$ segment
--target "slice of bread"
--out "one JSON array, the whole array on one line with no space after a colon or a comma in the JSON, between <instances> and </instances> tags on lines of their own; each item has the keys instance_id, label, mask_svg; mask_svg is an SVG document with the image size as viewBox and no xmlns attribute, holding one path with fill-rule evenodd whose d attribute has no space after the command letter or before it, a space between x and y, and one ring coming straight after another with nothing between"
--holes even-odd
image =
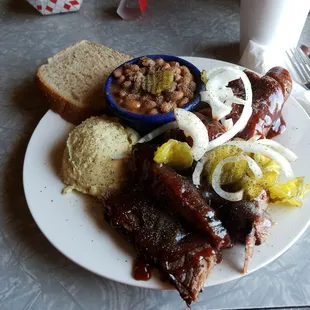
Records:
<instances>
[{"instance_id":1,"label":"slice of bread","mask_svg":"<svg viewBox=\"0 0 310 310\"><path fill-rule=\"evenodd\" d=\"M83 40L66 48L54 56L48 59L48 63L41 66L38 70L36 76L39 86L50 103L50 108L57 113L63 118L71 123L78 124L85 120L88 117L102 114L106 108L103 92L105 82L108 76L116 67L132 58L128 55L119 52L99 44Z\"/></svg>"}]
</instances>

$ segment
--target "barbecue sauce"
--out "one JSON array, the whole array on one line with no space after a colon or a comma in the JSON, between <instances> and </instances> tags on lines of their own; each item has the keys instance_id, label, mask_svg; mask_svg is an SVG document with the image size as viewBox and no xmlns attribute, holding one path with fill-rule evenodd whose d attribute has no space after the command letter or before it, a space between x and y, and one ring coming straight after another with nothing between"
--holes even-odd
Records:
<instances>
[{"instance_id":1,"label":"barbecue sauce","mask_svg":"<svg viewBox=\"0 0 310 310\"><path fill-rule=\"evenodd\" d=\"M244 129L237 136L246 140L247 140L254 136L272 138L283 133L287 127L282 117L282 108L291 91L291 79L287 70L279 67L275 67L268 71L266 75L260 78L259 76L246 70L245 72L251 82L253 94L253 101L252 105L253 109L252 115ZM244 84L240 79L229 82L228 86L233 90L234 95L245 100ZM243 106L234 104L232 106L232 112L226 118L232 118L234 124L239 119L242 112Z\"/></svg>"},{"instance_id":2,"label":"barbecue sauce","mask_svg":"<svg viewBox=\"0 0 310 310\"><path fill-rule=\"evenodd\" d=\"M133 270L133 275L135 280L144 281L148 281L151 277L151 270L150 265L146 263L141 261L142 260L137 259L135 262Z\"/></svg>"},{"instance_id":3,"label":"barbecue sauce","mask_svg":"<svg viewBox=\"0 0 310 310\"><path fill-rule=\"evenodd\" d=\"M282 115L273 125L273 126L269 131L267 137L269 139L271 139L277 136L282 134L286 129L286 123L283 118Z\"/></svg>"},{"instance_id":4,"label":"barbecue sauce","mask_svg":"<svg viewBox=\"0 0 310 310\"><path fill-rule=\"evenodd\" d=\"M111 226L123 235L127 240L133 244L137 252L139 258L136 262L131 274L136 280L145 281L151 279L151 273L150 266L159 269L160 273L179 290L182 297L188 305L193 301L197 299L199 292L203 286L207 276L215 264L220 260L221 252L212 248L206 235L197 232L197 230L183 223L178 215L170 212L168 206L163 209L162 205L142 190L141 186L135 185L124 189L123 191L115 193L106 197L104 201L104 206L105 218Z\"/></svg>"},{"instance_id":5,"label":"barbecue sauce","mask_svg":"<svg viewBox=\"0 0 310 310\"><path fill-rule=\"evenodd\" d=\"M214 255L216 255L216 254L215 250L211 247L207 248L205 248L194 255L194 256L192 260L192 264L194 265L198 264L201 260L205 259ZM220 263L222 260L222 255L217 254L217 261L215 262Z\"/></svg>"},{"instance_id":6,"label":"barbecue sauce","mask_svg":"<svg viewBox=\"0 0 310 310\"><path fill-rule=\"evenodd\" d=\"M178 278L183 276L187 274L189 270L195 268L195 266L199 266L203 261L208 261L212 257L216 257L215 261L218 265L222 260L222 254L213 248L211 247L203 247L202 249L193 255L189 255L185 261L181 265L176 263L185 253L178 253L178 255L172 255L166 256L164 260L164 264L167 268L170 277L174 278ZM186 251L190 254L194 249L189 242Z\"/></svg>"}]
</instances>

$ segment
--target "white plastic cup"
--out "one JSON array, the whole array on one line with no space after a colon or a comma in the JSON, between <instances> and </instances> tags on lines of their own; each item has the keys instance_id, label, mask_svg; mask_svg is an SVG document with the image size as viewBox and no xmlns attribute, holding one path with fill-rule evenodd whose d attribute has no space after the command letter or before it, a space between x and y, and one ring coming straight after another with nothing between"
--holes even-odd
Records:
<instances>
[{"instance_id":1,"label":"white plastic cup","mask_svg":"<svg viewBox=\"0 0 310 310\"><path fill-rule=\"evenodd\" d=\"M308 14L310 9L310 0L241 0L240 25L240 53L242 54L250 39L251 40L263 46L268 46L282 50L286 50L297 45Z\"/></svg>"}]
</instances>

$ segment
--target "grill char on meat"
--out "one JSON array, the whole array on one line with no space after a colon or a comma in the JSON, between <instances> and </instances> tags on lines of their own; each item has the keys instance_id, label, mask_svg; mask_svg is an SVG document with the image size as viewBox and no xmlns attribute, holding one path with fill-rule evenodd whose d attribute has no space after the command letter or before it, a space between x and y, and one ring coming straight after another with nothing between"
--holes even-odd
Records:
<instances>
[{"instance_id":1,"label":"grill char on meat","mask_svg":"<svg viewBox=\"0 0 310 310\"><path fill-rule=\"evenodd\" d=\"M243 271L247 272L248 263L253 253L254 246L262 244L266 239L268 235L268 231L271 226L271 222L270 217L267 211L268 204L267 201L267 194L264 190L259 197L249 201L244 200L237 202L230 202L223 199L216 194L210 186L206 186L201 188L202 195L215 210L217 216L222 222L224 226L227 230L231 238L232 242L241 242L246 244L245 253L245 258Z\"/></svg>"},{"instance_id":2,"label":"grill char on meat","mask_svg":"<svg viewBox=\"0 0 310 310\"><path fill-rule=\"evenodd\" d=\"M139 171L137 180L143 188L146 191L156 199L161 201L162 205L174 212L177 216L180 215L191 225L198 228L202 232L209 237L210 243L218 249L230 247L231 245L230 238L226 230L223 226L220 220L218 220L213 209L208 204L206 200L204 200L199 191L189 180L177 173L171 168L165 165L159 165L151 161L148 155L142 155L149 152L148 146L137 145L133 152L133 157L135 169Z\"/></svg>"},{"instance_id":3,"label":"grill char on meat","mask_svg":"<svg viewBox=\"0 0 310 310\"><path fill-rule=\"evenodd\" d=\"M105 206L104 210L106 220L130 242L134 245L140 259L147 263L157 267L165 277L169 279L175 286L178 290L182 298L186 301L187 305L196 300L199 293L203 288L205 281L214 265L221 261L221 253L217 250L211 247L206 237L198 234L185 227L174 215L159 208L157 203L154 199L147 196L137 186L132 188L127 189L121 193L117 193L106 198L104 202Z\"/></svg>"}]
</instances>

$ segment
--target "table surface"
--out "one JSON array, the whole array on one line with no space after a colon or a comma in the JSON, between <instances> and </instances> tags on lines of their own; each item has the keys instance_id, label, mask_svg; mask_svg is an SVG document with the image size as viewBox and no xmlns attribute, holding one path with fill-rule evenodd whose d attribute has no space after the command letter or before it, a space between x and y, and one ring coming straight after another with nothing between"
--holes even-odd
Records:
<instances>
[{"instance_id":1,"label":"table surface","mask_svg":"<svg viewBox=\"0 0 310 310\"><path fill-rule=\"evenodd\" d=\"M24 196L22 182L22 168L26 146L37 123L47 110L45 102L41 99L33 81L37 67L49 57L70 44L83 39L99 42L128 53L135 56L152 53L168 53L180 55L209 57L234 62L238 62L239 42L239 0L165 0L149 1L150 8L146 16L140 21L123 21L115 13L118 1L89 0L85 1L80 12L61 15L42 16L25 1L9 0L0 0L0 7L0 210L0 310L30 309L34 310L49 309L93 310L104 309L187 309L176 291L157 291L126 286L94 275L71 262L54 248L42 234L31 217ZM264 268L239 280L206 289L192 309L198 310L208 309L299 306L310 305L310 229L292 248L277 260ZM310 45L310 17L308 17L300 42Z\"/></svg>"}]
</instances>

